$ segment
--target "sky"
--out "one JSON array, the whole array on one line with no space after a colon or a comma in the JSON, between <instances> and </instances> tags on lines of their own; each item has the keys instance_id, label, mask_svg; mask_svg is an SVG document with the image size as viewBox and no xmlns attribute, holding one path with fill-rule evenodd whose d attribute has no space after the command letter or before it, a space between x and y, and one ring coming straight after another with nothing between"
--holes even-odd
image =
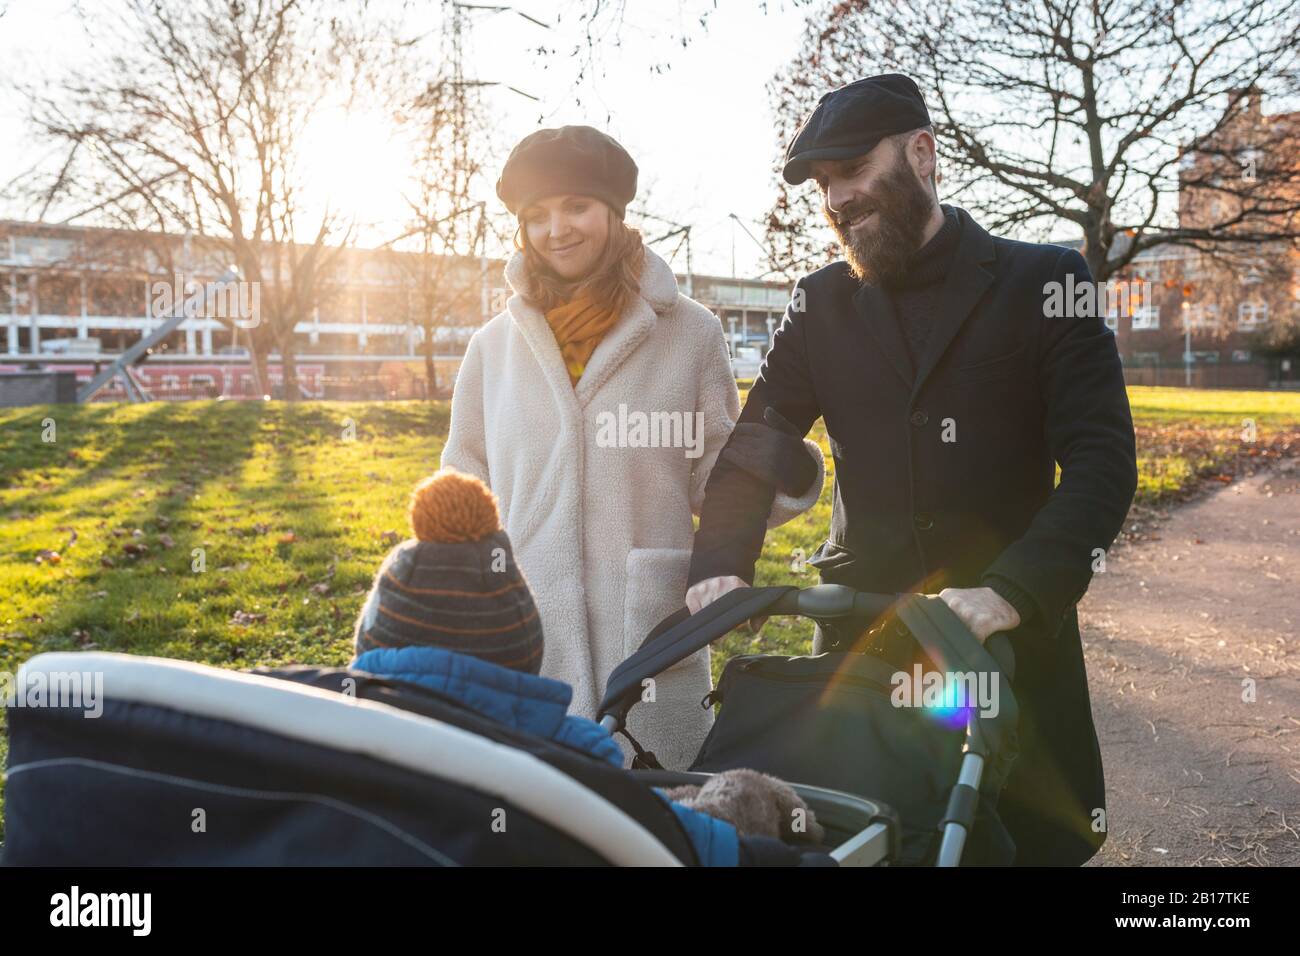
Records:
<instances>
[{"instance_id":1,"label":"sky","mask_svg":"<svg viewBox=\"0 0 1300 956\"><path fill-rule=\"evenodd\" d=\"M583 38L576 0L523 0L516 9L551 26L546 29L510 11L469 13L465 75L499 84L483 93L500 141L494 169L503 162L510 145L539 126L586 123L608 131L626 147L641 169L639 205L672 222L691 225L693 272L732 275L744 275L763 273L763 252L728 217L733 213L745 220L756 237L763 238L758 224L776 195L778 145L766 85L776 71L796 54L807 9L783 0L627 0L622 21L606 20L596 62L579 81L580 59L569 55ZM75 62L94 42L72 0L0 0L0 177L1 186L42 158L23 122L24 105L3 80L50 76L52 64ZM400 207L391 152L374 148L375 136L363 120L341 137L338 122L322 117L323 137L346 145L328 151L322 175L352 183L346 195L378 224L397 215ZM685 250L673 240L655 246L666 255L675 251L674 268L686 270ZM442 14L440 3L428 3L427 22L435 27ZM672 229L644 225L648 239ZM708 13L707 30L697 29L694 17ZM19 217L21 210L0 207L0 216ZM545 57L534 52L541 44L558 52ZM509 90L510 86L539 98L536 102Z\"/></svg>"}]
</instances>

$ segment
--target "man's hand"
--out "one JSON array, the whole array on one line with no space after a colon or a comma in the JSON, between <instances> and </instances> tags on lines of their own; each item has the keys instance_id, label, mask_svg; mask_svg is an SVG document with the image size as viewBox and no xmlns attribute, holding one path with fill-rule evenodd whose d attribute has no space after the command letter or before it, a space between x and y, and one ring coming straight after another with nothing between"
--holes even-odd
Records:
<instances>
[{"instance_id":1,"label":"man's hand","mask_svg":"<svg viewBox=\"0 0 1300 956\"><path fill-rule=\"evenodd\" d=\"M966 589L946 588L938 594L982 644L992 634L1015 629L1021 622L1020 616L1014 607L992 589L987 587Z\"/></svg>"},{"instance_id":2,"label":"man's hand","mask_svg":"<svg viewBox=\"0 0 1300 956\"><path fill-rule=\"evenodd\" d=\"M727 593L738 588L748 588L749 584L737 576L731 575L709 578L698 582L686 592L686 605L691 614L695 614ZM749 632L757 636L767 618L764 616L751 619L748 623Z\"/></svg>"}]
</instances>

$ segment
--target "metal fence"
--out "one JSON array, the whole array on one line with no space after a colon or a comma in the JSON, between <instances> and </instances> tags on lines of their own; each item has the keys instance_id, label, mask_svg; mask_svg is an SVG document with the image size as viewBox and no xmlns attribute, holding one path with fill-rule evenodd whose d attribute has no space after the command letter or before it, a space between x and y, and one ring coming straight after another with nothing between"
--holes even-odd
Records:
<instances>
[{"instance_id":1,"label":"metal fence","mask_svg":"<svg viewBox=\"0 0 1300 956\"><path fill-rule=\"evenodd\" d=\"M1149 363L1126 363L1123 368L1126 385L1203 388L1214 389L1300 389L1300 363L1296 360L1274 359L1245 362L1197 362L1189 365L1180 360Z\"/></svg>"}]
</instances>

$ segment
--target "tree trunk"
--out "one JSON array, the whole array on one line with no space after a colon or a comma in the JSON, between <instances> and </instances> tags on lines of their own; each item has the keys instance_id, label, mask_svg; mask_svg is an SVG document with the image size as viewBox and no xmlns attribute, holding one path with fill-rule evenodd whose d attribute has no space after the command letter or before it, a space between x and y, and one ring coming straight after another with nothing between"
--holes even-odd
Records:
<instances>
[{"instance_id":1,"label":"tree trunk","mask_svg":"<svg viewBox=\"0 0 1300 956\"><path fill-rule=\"evenodd\" d=\"M301 399L302 395L299 387L296 364L296 360L291 333L281 341L280 346L282 365L283 395L284 400L293 402Z\"/></svg>"},{"instance_id":2,"label":"tree trunk","mask_svg":"<svg viewBox=\"0 0 1300 956\"><path fill-rule=\"evenodd\" d=\"M1102 228L1091 222L1084 226L1084 245L1083 254L1090 273L1094 282L1102 282L1108 278L1106 264L1108 249L1103 246Z\"/></svg>"},{"instance_id":3,"label":"tree trunk","mask_svg":"<svg viewBox=\"0 0 1300 956\"><path fill-rule=\"evenodd\" d=\"M439 387L436 364L434 357L434 331L432 327L424 327L425 334L422 349L424 359L426 379L426 398L431 401L437 399Z\"/></svg>"},{"instance_id":4,"label":"tree trunk","mask_svg":"<svg viewBox=\"0 0 1300 956\"><path fill-rule=\"evenodd\" d=\"M270 384L267 351L261 343L250 340L250 349L254 372L255 386L258 393L255 397L259 399L270 392Z\"/></svg>"}]
</instances>

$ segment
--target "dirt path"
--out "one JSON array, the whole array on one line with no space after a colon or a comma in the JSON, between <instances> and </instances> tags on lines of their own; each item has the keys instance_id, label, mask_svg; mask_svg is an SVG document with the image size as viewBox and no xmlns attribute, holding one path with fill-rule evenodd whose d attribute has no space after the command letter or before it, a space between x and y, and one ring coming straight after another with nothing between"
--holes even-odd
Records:
<instances>
[{"instance_id":1,"label":"dirt path","mask_svg":"<svg viewBox=\"0 0 1300 956\"><path fill-rule=\"evenodd\" d=\"M1080 608L1093 708L1107 776L1109 839L1092 865L1300 865L1300 466L1286 459L1277 466L1168 513L1151 539L1115 548ZM1254 679L1255 702L1243 701L1246 679Z\"/></svg>"}]
</instances>

